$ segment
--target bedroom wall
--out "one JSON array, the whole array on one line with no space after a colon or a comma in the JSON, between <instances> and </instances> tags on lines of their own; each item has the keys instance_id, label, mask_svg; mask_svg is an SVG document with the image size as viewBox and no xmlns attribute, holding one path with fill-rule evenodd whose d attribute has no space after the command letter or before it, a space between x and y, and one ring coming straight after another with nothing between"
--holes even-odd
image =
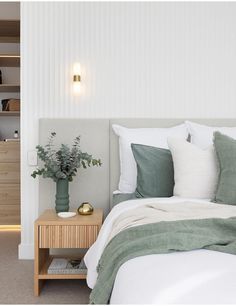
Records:
<instances>
[{"instance_id":1,"label":"bedroom wall","mask_svg":"<svg viewBox=\"0 0 236 306\"><path fill-rule=\"evenodd\" d=\"M108 2L104 3L62 2L46 3L21 2L22 67L21 71L23 108L21 117L22 147L22 240L19 249L19 258L33 258L33 222L38 214L38 182L29 177L33 169L27 165L27 151L33 149L38 142L38 118L110 118L114 117L199 118L235 118L236 104L236 3L172 2L130 3ZM81 62L82 93L77 97L72 90L72 66L75 61Z\"/></svg>"}]
</instances>

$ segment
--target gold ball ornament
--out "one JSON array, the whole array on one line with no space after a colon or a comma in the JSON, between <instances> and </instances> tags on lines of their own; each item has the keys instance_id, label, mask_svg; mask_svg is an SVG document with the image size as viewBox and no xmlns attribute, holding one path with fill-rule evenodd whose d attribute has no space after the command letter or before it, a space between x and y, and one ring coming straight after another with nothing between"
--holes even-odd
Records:
<instances>
[{"instance_id":1,"label":"gold ball ornament","mask_svg":"<svg viewBox=\"0 0 236 306\"><path fill-rule=\"evenodd\" d=\"M77 210L78 212L78 214L83 215L90 215L92 214L94 209L93 209L92 205L88 202L83 202L79 207Z\"/></svg>"}]
</instances>

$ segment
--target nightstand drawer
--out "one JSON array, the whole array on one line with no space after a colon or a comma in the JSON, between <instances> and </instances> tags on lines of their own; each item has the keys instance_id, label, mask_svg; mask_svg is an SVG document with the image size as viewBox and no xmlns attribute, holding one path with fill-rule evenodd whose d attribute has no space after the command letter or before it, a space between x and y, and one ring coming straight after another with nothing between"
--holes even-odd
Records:
<instances>
[{"instance_id":1,"label":"nightstand drawer","mask_svg":"<svg viewBox=\"0 0 236 306\"><path fill-rule=\"evenodd\" d=\"M97 225L90 225L86 226L78 225L80 226L72 225L43 225L39 227L39 248L89 248L95 241L97 237L100 227Z\"/></svg>"}]
</instances>

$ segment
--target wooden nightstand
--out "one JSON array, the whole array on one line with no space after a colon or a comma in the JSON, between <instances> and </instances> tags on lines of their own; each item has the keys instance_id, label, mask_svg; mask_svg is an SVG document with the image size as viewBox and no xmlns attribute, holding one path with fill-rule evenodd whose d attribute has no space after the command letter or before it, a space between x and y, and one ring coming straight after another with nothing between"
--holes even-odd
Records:
<instances>
[{"instance_id":1,"label":"wooden nightstand","mask_svg":"<svg viewBox=\"0 0 236 306\"><path fill-rule=\"evenodd\" d=\"M47 271L53 257L49 254L50 248L89 248L95 241L102 225L103 213L102 209L95 209L92 215L86 216L76 215L75 217L64 219L57 216L55 210L46 210L35 222L35 250L34 273L34 290L35 296L38 296L43 283L46 279L86 279L86 274L48 274Z\"/></svg>"}]
</instances>

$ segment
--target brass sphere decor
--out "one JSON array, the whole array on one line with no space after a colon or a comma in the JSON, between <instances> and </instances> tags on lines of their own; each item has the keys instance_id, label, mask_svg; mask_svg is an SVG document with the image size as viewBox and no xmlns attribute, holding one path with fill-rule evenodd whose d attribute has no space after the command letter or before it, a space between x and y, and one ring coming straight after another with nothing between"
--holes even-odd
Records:
<instances>
[{"instance_id":1,"label":"brass sphere decor","mask_svg":"<svg viewBox=\"0 0 236 306\"><path fill-rule=\"evenodd\" d=\"M83 202L79 207L77 210L80 215L90 215L92 214L94 209L93 209L92 205L88 202Z\"/></svg>"}]
</instances>

